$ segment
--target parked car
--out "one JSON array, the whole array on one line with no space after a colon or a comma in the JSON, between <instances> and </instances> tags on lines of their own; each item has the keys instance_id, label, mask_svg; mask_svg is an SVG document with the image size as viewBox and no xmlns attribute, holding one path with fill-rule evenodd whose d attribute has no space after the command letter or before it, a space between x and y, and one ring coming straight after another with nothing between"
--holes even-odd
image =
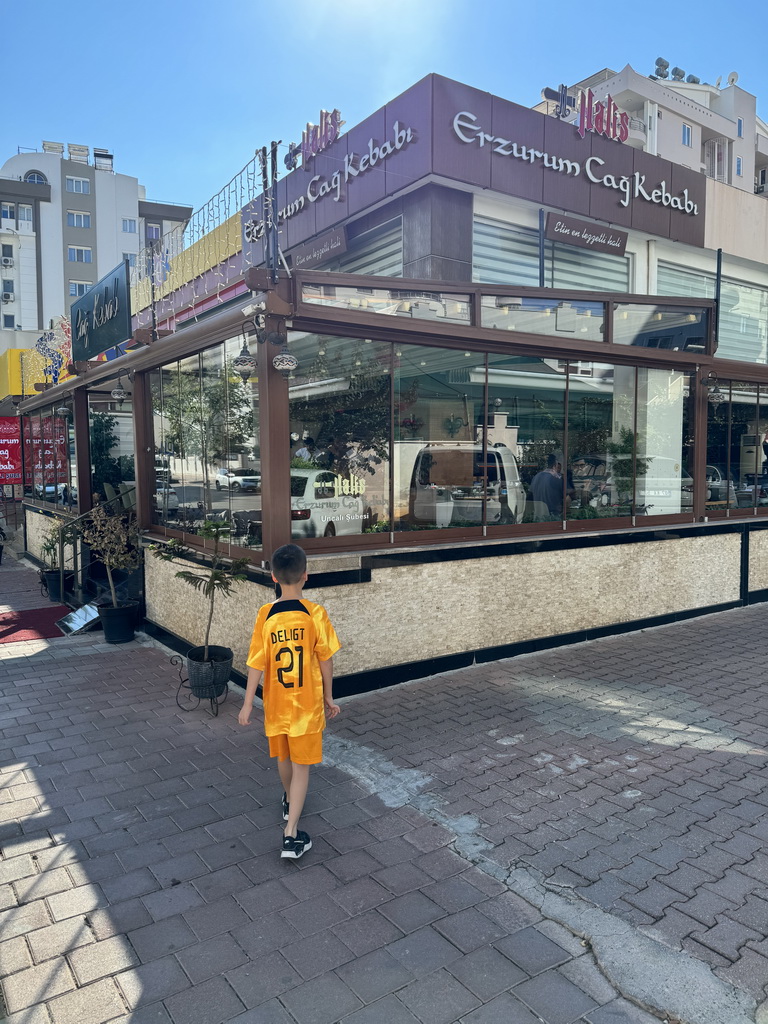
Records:
<instances>
[{"instance_id":1,"label":"parked car","mask_svg":"<svg viewBox=\"0 0 768 1024\"><path fill-rule=\"evenodd\" d=\"M362 534L368 519L364 498L365 482L362 478L345 476L328 469L294 469L290 471L292 536L299 537L331 536L349 534Z\"/></svg>"},{"instance_id":2,"label":"parked car","mask_svg":"<svg viewBox=\"0 0 768 1024\"><path fill-rule=\"evenodd\" d=\"M752 507L756 504L758 506L764 506L768 505L768 489L762 484L742 485L736 492L736 500L738 508L747 508Z\"/></svg>"},{"instance_id":3,"label":"parked car","mask_svg":"<svg viewBox=\"0 0 768 1024\"><path fill-rule=\"evenodd\" d=\"M737 492L734 484L718 466L706 465L706 501L711 502L720 502L729 507L737 507Z\"/></svg>"},{"instance_id":4,"label":"parked car","mask_svg":"<svg viewBox=\"0 0 768 1024\"><path fill-rule=\"evenodd\" d=\"M215 481L215 486L218 491L225 487L234 492L247 491L258 493L261 491L261 478L260 473L246 469L219 469L216 474Z\"/></svg>"},{"instance_id":5,"label":"parked car","mask_svg":"<svg viewBox=\"0 0 768 1024\"><path fill-rule=\"evenodd\" d=\"M636 483L636 504L644 506L646 514L655 515L670 513L692 511L694 482L690 474L674 459L662 456L647 456L648 465L646 474L638 476Z\"/></svg>"},{"instance_id":6,"label":"parked car","mask_svg":"<svg viewBox=\"0 0 768 1024\"><path fill-rule=\"evenodd\" d=\"M179 508L179 499L176 491L170 485L159 482L156 485L154 500L157 507L166 511L177 511Z\"/></svg>"},{"instance_id":7,"label":"parked car","mask_svg":"<svg viewBox=\"0 0 768 1024\"><path fill-rule=\"evenodd\" d=\"M482 524L485 504L487 523L492 524L521 522L526 505L525 490L520 480L516 458L507 445L489 448L484 456L482 444L468 442L434 442L424 445L418 453L413 466L410 489L409 514L412 522L441 527L453 525Z\"/></svg>"},{"instance_id":8,"label":"parked car","mask_svg":"<svg viewBox=\"0 0 768 1024\"><path fill-rule=\"evenodd\" d=\"M34 487L34 494L39 499L63 505L67 505L75 503L77 499L77 491L75 487L71 487L65 483L43 485L38 483Z\"/></svg>"}]
</instances>

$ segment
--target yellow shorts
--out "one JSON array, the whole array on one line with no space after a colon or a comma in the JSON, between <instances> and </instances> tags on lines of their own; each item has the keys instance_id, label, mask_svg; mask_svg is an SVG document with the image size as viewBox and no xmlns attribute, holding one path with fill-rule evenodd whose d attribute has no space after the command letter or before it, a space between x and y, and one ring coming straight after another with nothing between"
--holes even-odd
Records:
<instances>
[{"instance_id":1,"label":"yellow shorts","mask_svg":"<svg viewBox=\"0 0 768 1024\"><path fill-rule=\"evenodd\" d=\"M269 743L269 753L271 757L276 757L280 762L289 759L294 763L310 765L322 763L322 731L298 736L291 736L284 734L268 737Z\"/></svg>"}]
</instances>

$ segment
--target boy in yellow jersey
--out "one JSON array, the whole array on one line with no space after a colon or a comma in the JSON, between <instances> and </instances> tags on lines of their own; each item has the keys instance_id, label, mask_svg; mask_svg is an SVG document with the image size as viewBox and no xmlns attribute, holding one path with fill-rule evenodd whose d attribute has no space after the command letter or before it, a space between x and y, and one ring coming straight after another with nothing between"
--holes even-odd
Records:
<instances>
[{"instance_id":1,"label":"boy in yellow jersey","mask_svg":"<svg viewBox=\"0 0 768 1024\"><path fill-rule=\"evenodd\" d=\"M307 577L305 552L295 544L288 544L277 549L271 559L272 579L281 586L281 596L274 602L260 607L253 632L247 662L249 667L245 700L238 719L241 725L249 725L257 686L263 681L263 701L265 733L269 740L270 756L277 758L280 777L284 788L282 807L285 826L281 857L297 859L312 847L311 837L297 827L308 788L310 765L322 762L322 733L327 715L333 719L341 710L332 697L332 657L341 646L324 608L300 597Z\"/></svg>"}]
</instances>

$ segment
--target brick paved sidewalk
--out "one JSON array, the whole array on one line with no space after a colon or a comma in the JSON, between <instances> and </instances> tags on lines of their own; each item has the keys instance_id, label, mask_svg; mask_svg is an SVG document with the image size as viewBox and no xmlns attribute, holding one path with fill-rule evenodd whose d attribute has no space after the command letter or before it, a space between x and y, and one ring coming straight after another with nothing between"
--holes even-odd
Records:
<instances>
[{"instance_id":1,"label":"brick paved sidewalk","mask_svg":"<svg viewBox=\"0 0 768 1024\"><path fill-rule=\"evenodd\" d=\"M474 669L344 701L343 714L327 735L328 763L314 773L303 824L313 837L314 849L296 864L280 860L280 786L260 732L237 727L237 696L213 719L201 709L186 715L173 702L178 679L163 650L146 640L111 649L96 635L0 646L0 963L8 1024L98 1024L109 1021L166 1024L456 1024L648 1024L659 1019L622 998L600 970L588 945L519 891L530 882L542 893L568 893L575 911L593 904L698 958L761 1002L768 977L768 929L759 904L768 905L759 840L766 823L761 787L768 741L758 700L757 608L673 627ZM0 565L0 601L10 600L23 568Z\"/></svg>"}]
</instances>

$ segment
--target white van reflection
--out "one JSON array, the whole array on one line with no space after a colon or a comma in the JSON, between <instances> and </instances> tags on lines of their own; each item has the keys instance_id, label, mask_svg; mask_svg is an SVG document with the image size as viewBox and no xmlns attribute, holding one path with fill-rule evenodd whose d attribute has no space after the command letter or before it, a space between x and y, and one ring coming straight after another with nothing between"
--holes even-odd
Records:
<instances>
[{"instance_id":1,"label":"white van reflection","mask_svg":"<svg viewBox=\"0 0 768 1024\"><path fill-rule=\"evenodd\" d=\"M484 453L482 444L455 442L435 442L427 444L419 451L414 464L410 488L409 517L413 523L439 527L482 525L484 503L487 524L510 524L522 521L525 505L525 490L520 480L516 458L506 444L493 447Z\"/></svg>"},{"instance_id":2,"label":"white van reflection","mask_svg":"<svg viewBox=\"0 0 768 1024\"><path fill-rule=\"evenodd\" d=\"M297 469L291 468L291 525L293 538L361 534L368 522L363 495L366 481L354 475L344 475L328 470Z\"/></svg>"}]
</instances>

